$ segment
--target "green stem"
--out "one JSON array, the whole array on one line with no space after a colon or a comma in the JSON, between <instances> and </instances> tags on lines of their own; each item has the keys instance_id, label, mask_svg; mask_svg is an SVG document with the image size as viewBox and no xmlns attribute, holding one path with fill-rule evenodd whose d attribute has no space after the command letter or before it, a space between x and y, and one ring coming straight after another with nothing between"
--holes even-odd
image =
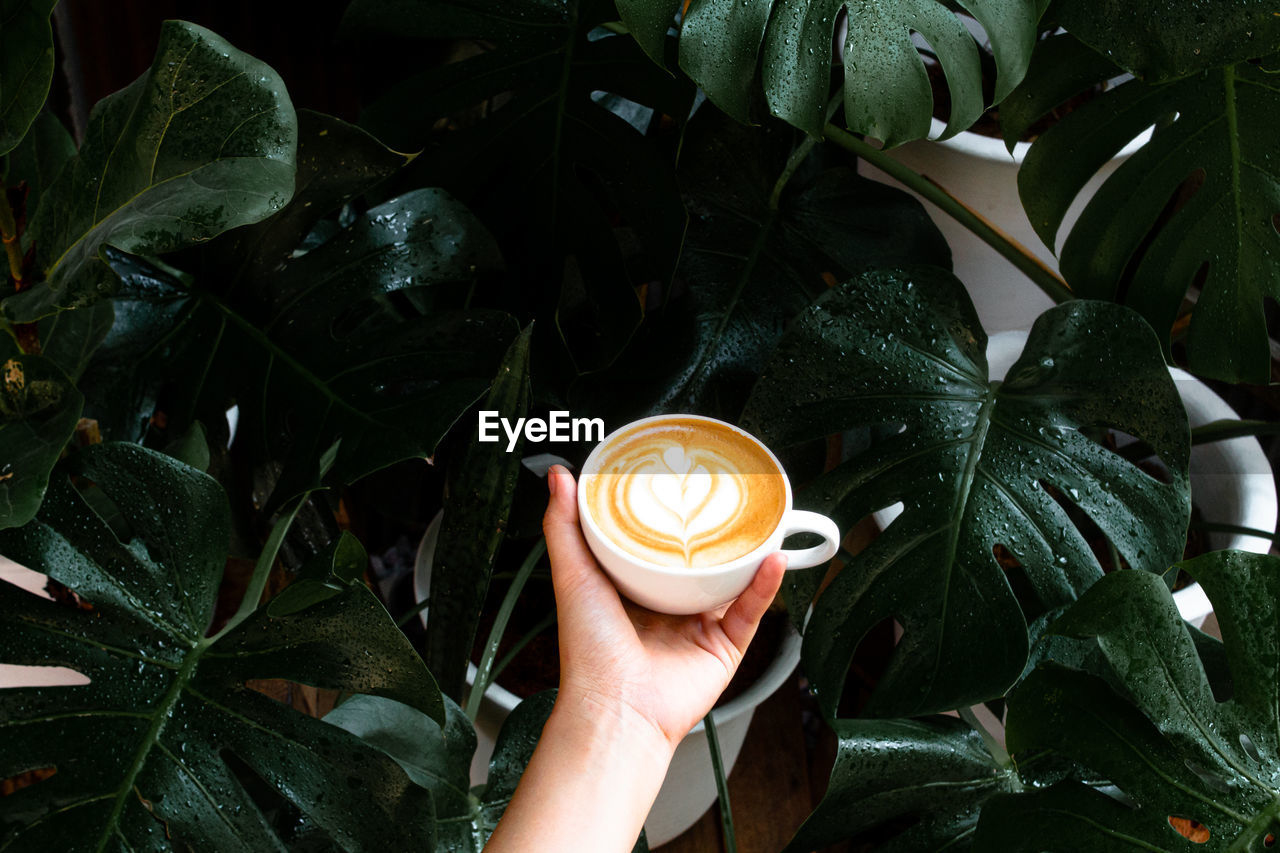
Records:
<instances>
[{"instance_id":1,"label":"green stem","mask_svg":"<svg viewBox=\"0 0 1280 853\"><path fill-rule=\"evenodd\" d=\"M630 34L629 28L621 21L610 21L600 24L601 27L617 35L626 35Z\"/></svg>"},{"instance_id":2,"label":"green stem","mask_svg":"<svg viewBox=\"0 0 1280 853\"><path fill-rule=\"evenodd\" d=\"M718 806L721 818L725 853L736 853L737 848L726 774L723 764L717 732L713 717L713 712L708 712L703 721L707 737L718 797Z\"/></svg>"},{"instance_id":3,"label":"green stem","mask_svg":"<svg viewBox=\"0 0 1280 853\"><path fill-rule=\"evenodd\" d=\"M493 666L500 642L520 594L538 562L546 552L546 542L541 537L526 557L516 574L502 601L484 649L465 707L465 714L474 722L478 714L483 696L493 678Z\"/></svg>"},{"instance_id":4,"label":"green stem","mask_svg":"<svg viewBox=\"0 0 1280 853\"><path fill-rule=\"evenodd\" d=\"M1257 537L1270 540L1274 542L1280 542L1280 533L1254 528L1232 524L1208 522L1194 520L1190 522L1190 528L1216 533L1223 533Z\"/></svg>"},{"instance_id":5,"label":"green stem","mask_svg":"<svg viewBox=\"0 0 1280 853\"><path fill-rule=\"evenodd\" d=\"M257 609L284 537L310 494L309 490L295 502L292 508L279 516L258 558L242 599L237 610L224 626L211 640L216 642L244 621Z\"/></svg>"},{"instance_id":6,"label":"green stem","mask_svg":"<svg viewBox=\"0 0 1280 853\"><path fill-rule=\"evenodd\" d=\"M963 707L957 710L961 718L980 734L989 752L999 765L1008 769L1013 763L1007 750L994 735L982 723L970 707Z\"/></svg>"},{"instance_id":7,"label":"green stem","mask_svg":"<svg viewBox=\"0 0 1280 853\"><path fill-rule=\"evenodd\" d=\"M777 211L782 192L794 173L812 150L818 140L813 137L805 136L801 142L792 152L773 188L769 201L769 210Z\"/></svg>"},{"instance_id":8,"label":"green stem","mask_svg":"<svg viewBox=\"0 0 1280 853\"><path fill-rule=\"evenodd\" d=\"M505 656L494 665L490 683L498 678L499 676L514 659L531 641L545 630L557 622L557 612L553 609L541 620L515 643Z\"/></svg>"},{"instance_id":9,"label":"green stem","mask_svg":"<svg viewBox=\"0 0 1280 853\"><path fill-rule=\"evenodd\" d=\"M941 209L1019 269L1058 304L1075 298L1067 284L1049 269L1025 247L1005 235L941 187L898 161L883 151L875 148L837 125L827 123L825 133L827 139L885 172Z\"/></svg>"},{"instance_id":10,"label":"green stem","mask_svg":"<svg viewBox=\"0 0 1280 853\"><path fill-rule=\"evenodd\" d=\"M1221 419L1198 426L1191 429L1191 441L1193 445L1240 437L1253 436L1280 435L1280 423L1252 420Z\"/></svg>"}]
</instances>

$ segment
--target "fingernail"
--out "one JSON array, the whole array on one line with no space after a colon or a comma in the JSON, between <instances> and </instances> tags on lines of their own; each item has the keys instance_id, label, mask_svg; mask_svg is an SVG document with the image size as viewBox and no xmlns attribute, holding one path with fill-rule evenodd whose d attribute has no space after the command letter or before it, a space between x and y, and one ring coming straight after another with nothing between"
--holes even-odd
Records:
<instances>
[{"instance_id":1,"label":"fingernail","mask_svg":"<svg viewBox=\"0 0 1280 853\"><path fill-rule=\"evenodd\" d=\"M558 466L553 466L548 470L547 477L548 488L550 494L554 495L556 492L558 481Z\"/></svg>"}]
</instances>

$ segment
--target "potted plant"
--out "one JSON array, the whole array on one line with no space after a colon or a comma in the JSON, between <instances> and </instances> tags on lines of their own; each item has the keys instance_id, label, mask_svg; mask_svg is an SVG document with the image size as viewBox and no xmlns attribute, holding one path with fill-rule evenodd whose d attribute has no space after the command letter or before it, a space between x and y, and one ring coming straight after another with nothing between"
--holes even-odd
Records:
<instances>
[{"instance_id":1,"label":"potted plant","mask_svg":"<svg viewBox=\"0 0 1280 853\"><path fill-rule=\"evenodd\" d=\"M1269 737L1265 558L1216 553L1180 565L1218 605L1226 647L1179 622L1168 593L1189 525L1192 444L1273 427L1214 421L1193 431L1168 362L1230 380L1259 377L1257 280L1267 280L1268 138L1236 122L1208 149L1178 121L1216 113L1206 92L1230 84L1250 116L1264 113L1276 25L1255 15L1239 40L1235 22L1187 19L1113 55L1141 78L1090 102L1119 116L1096 151L1080 141L1079 109L1036 142L1018 180L1037 233L1050 235L1082 181L1143 127L1172 110L1182 115L1106 182L1063 248L1064 281L860 134L894 145L929 133L932 96L909 31L924 33L945 69L957 134L985 108L977 46L944 3L869 3L848 19L838 82L828 50L846 4L809 16L799 6L658 0L381 4L356 0L344 14L343 37L409 57L409 76L371 79L360 125L295 107L280 76L215 33L185 22L165 23L151 70L96 106L78 142L45 104L51 78L49 4L24 4L2 33L0 225L7 253L3 392L0 553L53 579L58 604L0 584L0 664L69 666L90 683L2 691L0 725L22 728L0 747L0 768L18 790L0 800L0 844L71 850L85 845L476 849L499 819L551 706L546 693L515 706L495 740L484 788L470 788L478 741L466 673L488 606L494 618L474 682L489 683L502 619L521 608L544 491L516 448L476 441L478 408L512 418L559 408L617 423L655 411L693 411L741 422L781 451L800 500L850 525L901 500L905 510L865 552L790 576L783 597L802 638L802 668L840 745L828 795L792 847L875 828L902 849L976 842L998 850L1038 843L1062 809L1170 848L1205 826L1213 840L1267 840ZM976 233L1059 305L1041 314L1003 380L944 239L911 196L858 175L850 153L882 169ZM442 511L416 647L364 582L368 556L351 530L380 505L369 477L413 477L390 501L421 500L420 522ZM1028 115L1080 83L1043 51L1106 51L1106 38L1067 1L1054 10L1074 41L1036 42L1042 2L977 4L997 62L996 101L1026 85ZM851 708L843 695L849 662L867 631L897 620L904 634L867 707ZM1069 688L1098 699L1110 731L1139 733L1173 788L1149 780L1061 697ZM1203 281L1184 352L1158 271L1182 282L1233 235ZM289 710L261 694L264 678L342 691L325 721ZM1130 187L1155 180L1162 207L1183 179L1159 159L1166 146L1206 170L1202 189L1168 211ZM972 722L969 705L1004 702L1017 765ZM1101 438L1106 426L1151 448L1168 473L1158 480ZM1080 515L1088 519L1130 571L1104 572ZM878 798L858 780L901 779L902 793ZM1233 791L1225 813L1198 795L1223 784ZM1138 20L1116 5L1103 16L1131 35ZM1233 183L1246 161L1261 163L1257 184ZM1238 339L1221 331L1228 314L1248 322ZM574 462L589 448L570 444L555 451ZM1197 723L1236 737L1225 747ZM867 821L839 829L852 808ZM233 440L224 413L240 412Z\"/></svg>"}]
</instances>

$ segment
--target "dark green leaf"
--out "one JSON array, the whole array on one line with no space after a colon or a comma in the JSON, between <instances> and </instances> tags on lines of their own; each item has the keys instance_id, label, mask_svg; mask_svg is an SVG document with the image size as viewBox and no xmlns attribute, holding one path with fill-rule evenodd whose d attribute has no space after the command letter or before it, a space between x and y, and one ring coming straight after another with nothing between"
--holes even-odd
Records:
<instances>
[{"instance_id":1,"label":"dark green leaf","mask_svg":"<svg viewBox=\"0 0 1280 853\"><path fill-rule=\"evenodd\" d=\"M426 660L447 695L459 701L482 604L488 589L493 561L504 534L519 472L521 455L519 445L509 452L504 442L479 443L477 429L468 431L468 442L450 470L450 489L445 499L441 528L432 566L428 611ZM529 402L529 361L532 324L512 342L481 409L497 412L513 424L527 413Z\"/></svg>"},{"instance_id":2,"label":"dark green leaf","mask_svg":"<svg viewBox=\"0 0 1280 853\"><path fill-rule=\"evenodd\" d=\"M980 806L994 794L1015 790L1017 780L1012 770L1001 767L986 749L979 734L960 720L939 717L922 720L836 720L837 753L826 795L786 847L787 853L806 853L871 831L885 833L878 851L924 851L968 849L968 838L976 828Z\"/></svg>"},{"instance_id":3,"label":"dark green leaf","mask_svg":"<svg viewBox=\"0 0 1280 853\"><path fill-rule=\"evenodd\" d=\"M0 529L25 524L36 514L48 484L50 473L71 436L79 419L83 403L83 396L54 362L41 356L24 354L10 335L0 333L0 357L3 361L0 391L0 477Z\"/></svg>"},{"instance_id":4,"label":"dark green leaf","mask_svg":"<svg viewBox=\"0 0 1280 853\"><path fill-rule=\"evenodd\" d=\"M0 535L0 551L21 564L52 576L92 605L91 611L57 604L0 583L0 655L7 664L68 666L91 678L85 686L8 689L0 697L0 776L56 766L56 775L0 800L1 843L25 850L171 849L281 851L283 844L232 768L239 764L295 806L341 850L422 849L430 835L429 805L394 763L338 728L298 713L246 687L249 679L274 678L395 698L443 719L442 699L418 657L369 590L357 585L292 617L272 618L261 608L228 632L207 636L230 533L227 500L214 479L161 454L128 444L103 444L77 454L75 467L119 509L135 537L121 542L86 503L65 473L55 479L36 521Z\"/></svg>"},{"instance_id":5,"label":"dark green leaf","mask_svg":"<svg viewBox=\"0 0 1280 853\"><path fill-rule=\"evenodd\" d=\"M297 121L282 81L268 66L238 51L219 36L192 24L172 20L163 24L157 54L149 71L128 87L102 100L92 111L83 149L48 190L30 229L47 281L4 302L9 319L26 323L60 309L91 303L112 289L112 273L98 258L103 245L145 255L165 253L206 241L231 228L261 220L283 207L293 192Z\"/></svg>"},{"instance_id":6,"label":"dark green leaf","mask_svg":"<svg viewBox=\"0 0 1280 853\"><path fill-rule=\"evenodd\" d=\"M1002 383L988 381L984 335L962 284L943 270L915 267L904 272L872 272L833 290L799 318L785 334L747 406L743 425L777 448L839 432L880 430L883 437L809 487L807 506L830 515L844 530L870 513L902 501L905 510L874 543L848 564L818 599L805 634L804 663L825 712L834 716L848 666L858 642L872 626L893 617L906 631L867 708L871 715L916 714L949 709L999 696L1020 673L1028 655L1025 616L992 549L1002 545L1017 561L1034 598L1023 605L1045 609L1071 601L1103 574L1089 544L1042 482L1091 518L1131 566L1161 572L1181 554L1189 511L1187 468L1189 437L1185 413L1149 328L1132 311L1106 303L1077 301L1050 310L1038 319L1020 357ZM1149 442L1170 471L1168 486L1081 433L1096 426L1114 428Z\"/></svg>"},{"instance_id":7,"label":"dark green leaf","mask_svg":"<svg viewBox=\"0 0 1280 853\"><path fill-rule=\"evenodd\" d=\"M1150 85L1134 79L1103 93L1068 114L1035 141L1019 174L1019 191L1029 218L1046 246L1054 243L1067 210L1085 183L1125 145L1153 124L1173 118L1113 173L1090 201L1065 240L1060 269L1081 296L1122 300L1142 313L1167 346L1189 288L1200 286L1187 337L1188 364L1196 373L1230 381L1268 382L1270 358L1263 304L1280 297L1280 237L1275 224L1280 211L1280 166L1274 155L1280 109L1280 78L1270 70L1280 64L1280 55L1258 65L1247 63L1211 70L1168 84ZM1025 85L1038 94L1038 105L1047 110L1078 81L1071 62L1040 65Z\"/></svg>"},{"instance_id":8,"label":"dark green leaf","mask_svg":"<svg viewBox=\"0 0 1280 853\"><path fill-rule=\"evenodd\" d=\"M691 222L677 276L678 293L663 308L650 312L635 342L614 369L576 389L580 407L628 419L662 411L696 412L733 421L738 418L748 394L787 322L829 288L823 275L842 279L872 266L897 266L915 261L950 265L950 251L919 203L905 193L861 177L846 167L828 168L795 180L772 207L771 197L797 135L776 124L763 128L745 128L713 111L703 111L689 123L680 172Z\"/></svg>"},{"instance_id":9,"label":"dark green leaf","mask_svg":"<svg viewBox=\"0 0 1280 853\"><path fill-rule=\"evenodd\" d=\"M10 187L16 187L21 181L26 184L25 210L27 219L33 218L44 192L53 182L62 168L76 153L74 141L60 121L51 113L46 111L38 115L20 144L10 152L4 164L4 181Z\"/></svg>"},{"instance_id":10,"label":"dark green leaf","mask_svg":"<svg viewBox=\"0 0 1280 853\"><path fill-rule=\"evenodd\" d=\"M431 791L437 823L436 847L437 853L480 853L506 807L527 764L551 710L555 694L553 690L530 697L515 708L502 725L489 766L488 782L473 795L470 786L470 765L477 741L470 720L454 702L446 700L447 717L443 726L414 709L394 701L368 696L354 696L325 717L395 759L415 783Z\"/></svg>"},{"instance_id":11,"label":"dark green leaf","mask_svg":"<svg viewBox=\"0 0 1280 853\"><path fill-rule=\"evenodd\" d=\"M831 77L833 45L840 14L848 13L848 31L842 48L845 115L850 128L893 145L928 135L934 100L925 65L911 38L913 32L925 37L943 70L950 95L951 109L946 136L966 129L985 108L977 47L961 20L944 4L935 0L787 0L783 1L703 0L689 4L682 23L679 50L681 66L718 106L744 123L750 119L757 65L762 60L762 86L772 114L813 135L821 137L826 121ZM1021 79L1031 55L1040 8L1034 0L970 0L957 4L986 28L999 72L995 85L995 102L1001 101ZM650 55L660 60L659 50L678 3L668 0L624 0L618 11Z\"/></svg>"},{"instance_id":12,"label":"dark green leaf","mask_svg":"<svg viewBox=\"0 0 1280 853\"><path fill-rule=\"evenodd\" d=\"M107 337L115 322L115 313L111 301L103 300L81 308L64 311L42 319L38 325L38 338L41 344L42 355L58 366L73 380L78 380L88 367L97 348Z\"/></svg>"},{"instance_id":13,"label":"dark green leaf","mask_svg":"<svg viewBox=\"0 0 1280 853\"><path fill-rule=\"evenodd\" d=\"M282 210L263 221L231 231L210 246L208 252L219 256L215 262L229 263L235 277L260 282L280 270L317 222L357 196L375 186L407 163L411 158L388 148L363 130L332 116L304 109L298 111L298 136L296 184L292 198Z\"/></svg>"},{"instance_id":14,"label":"dark green leaf","mask_svg":"<svg viewBox=\"0 0 1280 853\"><path fill-rule=\"evenodd\" d=\"M631 38L599 32L598 25L617 17L611 0L570 0L564 4L532 0L512 0L499 6L460 0L400 3L390 10L377 0L358 0L349 7L343 23L350 34L435 39L483 39L483 47L398 84L362 114L362 123L381 137L403 147L431 146L408 170L418 185L443 186L463 200L491 226L507 253L526 259L512 272L520 278L512 290L522 295L530 313L555 309L556 323L576 373L605 369L625 347L643 316L635 288L651 281L668 282L677 259L685 223L670 156L595 100L603 94L620 95L682 122L688 115L695 90L685 78L674 78L649 62Z\"/></svg>"},{"instance_id":15,"label":"dark green leaf","mask_svg":"<svg viewBox=\"0 0 1280 853\"><path fill-rule=\"evenodd\" d=\"M54 67L54 48L50 17L57 0L4 0L0 5L0 155L10 152L21 141L46 100Z\"/></svg>"},{"instance_id":16,"label":"dark green leaf","mask_svg":"<svg viewBox=\"0 0 1280 853\"><path fill-rule=\"evenodd\" d=\"M479 272L497 269L502 263L490 236L467 210L440 190L418 190L374 208L336 236L266 277L257 293L234 288L227 297L220 278L191 285L133 257L106 250L125 290L115 304L130 308L94 361L121 387L120 401L136 412L128 396L149 378L172 389L170 422L179 425L196 415L219 416L234 399L241 407L238 441L247 442L258 459L283 459L287 463L272 500L273 506L319 482L319 455L341 437L331 478L345 484L402 459L427 457L464 410L483 395L500 356L516 330L510 316L493 310L462 310L467 287ZM416 293L417 308L396 301L404 292Z\"/></svg>"},{"instance_id":17,"label":"dark green leaf","mask_svg":"<svg viewBox=\"0 0 1280 853\"><path fill-rule=\"evenodd\" d=\"M1130 73L1149 82L1162 82L1280 51L1280 21L1275 4L1266 0L1217 0L1211 3L1172 3L1161 0L1058 0L1053 11L1055 21L1076 37Z\"/></svg>"},{"instance_id":18,"label":"dark green leaf","mask_svg":"<svg viewBox=\"0 0 1280 853\"><path fill-rule=\"evenodd\" d=\"M1054 632L1093 639L1115 676L1114 688L1095 675L1050 662L1041 665L1009 696L1008 745L1017 752L1047 748L1075 760L1112 783L1114 795L1072 783L994 800L983 813L978 836L985 849L1004 851L1146 850L1263 851L1267 836L1280 833L1280 661L1280 559L1240 552L1215 552L1178 565L1202 585L1215 606L1234 690L1229 700L1216 700L1196 646L1164 582L1139 571L1112 573L1087 592L1053 627ZM1169 817L1198 821L1209 832L1207 841L1195 845L1172 827Z\"/></svg>"},{"instance_id":19,"label":"dark green leaf","mask_svg":"<svg viewBox=\"0 0 1280 853\"><path fill-rule=\"evenodd\" d=\"M163 450L166 454L198 470L207 472L209 468L210 456L207 433L203 424L196 421L184 432L167 445Z\"/></svg>"}]
</instances>

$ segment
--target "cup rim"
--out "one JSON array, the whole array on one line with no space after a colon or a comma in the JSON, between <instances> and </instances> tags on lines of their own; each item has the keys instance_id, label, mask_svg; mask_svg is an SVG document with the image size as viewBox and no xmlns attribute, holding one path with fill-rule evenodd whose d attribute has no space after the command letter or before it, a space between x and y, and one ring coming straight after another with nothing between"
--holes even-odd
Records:
<instances>
[{"instance_id":1,"label":"cup rim","mask_svg":"<svg viewBox=\"0 0 1280 853\"><path fill-rule=\"evenodd\" d=\"M756 436L736 425L716 418L693 414L671 413L650 416L631 421L613 430L596 444L581 466L577 480L577 500L580 523L589 529L599 543L617 557L638 568L672 577L707 577L736 571L753 560L762 560L782 544L770 548L771 542L784 525L787 515L793 510L793 496L790 482L784 467L773 452ZM784 489L784 510L776 525L756 548L729 561L711 566L693 567L677 567L661 565L627 552L610 540L602 531L586 506L585 479L596 474L591 469L605 446L619 433L647 423L673 419L702 421L724 426L752 442L768 456L782 478Z\"/></svg>"}]
</instances>

